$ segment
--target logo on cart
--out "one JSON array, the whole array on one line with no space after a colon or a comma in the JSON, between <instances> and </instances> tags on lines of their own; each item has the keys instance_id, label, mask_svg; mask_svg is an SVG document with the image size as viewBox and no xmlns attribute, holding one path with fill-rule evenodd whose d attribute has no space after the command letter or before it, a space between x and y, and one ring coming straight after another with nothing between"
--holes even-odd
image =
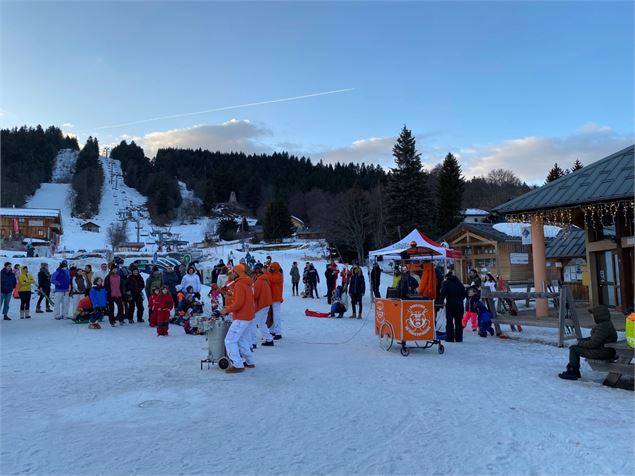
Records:
<instances>
[{"instance_id":1,"label":"logo on cart","mask_svg":"<svg viewBox=\"0 0 635 476\"><path fill-rule=\"evenodd\" d=\"M376 301L375 306L375 314L376 320L381 321L385 320L384 319L384 305L383 301Z\"/></svg>"},{"instance_id":2,"label":"logo on cart","mask_svg":"<svg viewBox=\"0 0 635 476\"><path fill-rule=\"evenodd\" d=\"M430 318L428 315L428 308L423 305L416 304L410 306L408 309L408 314L405 320L405 325L406 329L411 335L418 336L423 336L430 330L431 326Z\"/></svg>"}]
</instances>

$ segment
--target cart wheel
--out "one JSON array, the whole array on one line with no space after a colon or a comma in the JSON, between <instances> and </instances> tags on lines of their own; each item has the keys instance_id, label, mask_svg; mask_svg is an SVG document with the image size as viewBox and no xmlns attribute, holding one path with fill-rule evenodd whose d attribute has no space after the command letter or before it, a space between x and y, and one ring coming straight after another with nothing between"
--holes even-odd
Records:
<instances>
[{"instance_id":1,"label":"cart wheel","mask_svg":"<svg viewBox=\"0 0 635 476\"><path fill-rule=\"evenodd\" d=\"M391 324L388 322L384 322L380 327L379 331L380 341L380 345L382 349L386 351L390 350L393 344L393 330Z\"/></svg>"},{"instance_id":2,"label":"cart wheel","mask_svg":"<svg viewBox=\"0 0 635 476\"><path fill-rule=\"evenodd\" d=\"M218 363L218 367L223 370L227 369L229 367L230 363L228 358L227 357L223 357L219 359Z\"/></svg>"},{"instance_id":3,"label":"cart wheel","mask_svg":"<svg viewBox=\"0 0 635 476\"><path fill-rule=\"evenodd\" d=\"M438 353L440 354L444 354L444 345L440 343L438 345Z\"/></svg>"},{"instance_id":4,"label":"cart wheel","mask_svg":"<svg viewBox=\"0 0 635 476\"><path fill-rule=\"evenodd\" d=\"M405 357L409 355L409 349L404 346L402 346L402 348L400 350L401 355Z\"/></svg>"}]
</instances>

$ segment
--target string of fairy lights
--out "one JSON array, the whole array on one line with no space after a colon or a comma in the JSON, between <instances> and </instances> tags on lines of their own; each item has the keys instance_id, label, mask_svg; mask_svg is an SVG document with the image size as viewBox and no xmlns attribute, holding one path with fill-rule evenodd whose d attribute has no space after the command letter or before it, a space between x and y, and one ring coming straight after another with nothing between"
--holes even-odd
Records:
<instances>
[{"instance_id":1,"label":"string of fairy lights","mask_svg":"<svg viewBox=\"0 0 635 476\"><path fill-rule=\"evenodd\" d=\"M599 223L616 225L618 220L623 219L625 227L628 228L629 224L629 216L632 221L635 200L624 200L610 203L603 203L547 210L506 215L506 220L513 223L531 223L532 220L537 217L541 218L544 224L563 227L570 227L574 225L573 219L581 210L584 217L584 222L595 228Z\"/></svg>"}]
</instances>

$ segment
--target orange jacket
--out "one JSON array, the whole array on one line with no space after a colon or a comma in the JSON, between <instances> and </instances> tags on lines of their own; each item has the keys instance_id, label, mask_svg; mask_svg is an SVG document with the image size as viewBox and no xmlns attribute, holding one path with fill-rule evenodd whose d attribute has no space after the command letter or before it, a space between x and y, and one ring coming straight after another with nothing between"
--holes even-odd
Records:
<instances>
[{"instance_id":1,"label":"orange jacket","mask_svg":"<svg viewBox=\"0 0 635 476\"><path fill-rule=\"evenodd\" d=\"M436 297L437 289L436 273L435 271L434 264L430 262L425 262L422 267L422 273L420 283L418 289L418 294L422 296L426 296L434 299Z\"/></svg>"},{"instance_id":2,"label":"orange jacket","mask_svg":"<svg viewBox=\"0 0 635 476\"><path fill-rule=\"evenodd\" d=\"M233 298L232 303L224 308L224 312L232 314L234 320L244 320L248 321L254 319L255 310L255 306L252 288L251 283L252 285L251 279L246 276L241 276L233 282Z\"/></svg>"},{"instance_id":3,"label":"orange jacket","mask_svg":"<svg viewBox=\"0 0 635 476\"><path fill-rule=\"evenodd\" d=\"M254 281L254 297L256 312L266 307L269 307L272 303L272 294L270 284L268 279L266 275L261 275Z\"/></svg>"},{"instance_id":4,"label":"orange jacket","mask_svg":"<svg viewBox=\"0 0 635 476\"><path fill-rule=\"evenodd\" d=\"M283 302L283 277L279 263L273 262L270 266L267 275L269 282L271 286L272 300L279 303Z\"/></svg>"}]
</instances>

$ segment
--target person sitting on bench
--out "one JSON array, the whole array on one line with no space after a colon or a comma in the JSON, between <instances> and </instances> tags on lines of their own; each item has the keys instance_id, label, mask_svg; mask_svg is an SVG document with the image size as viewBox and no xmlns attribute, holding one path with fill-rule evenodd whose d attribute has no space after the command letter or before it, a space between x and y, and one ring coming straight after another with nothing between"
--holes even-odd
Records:
<instances>
[{"instance_id":1,"label":"person sitting on bench","mask_svg":"<svg viewBox=\"0 0 635 476\"><path fill-rule=\"evenodd\" d=\"M604 346L608 343L615 343L617 340L617 332L611 320L609 309L605 306L598 306L588 310L593 316L595 324L591 331L590 337L579 339L577 343L569 348L569 362L567 366L566 371L559 374L560 378L568 380L576 380L581 378L580 369L580 357L597 360L612 360L615 356L615 350Z\"/></svg>"}]
</instances>

